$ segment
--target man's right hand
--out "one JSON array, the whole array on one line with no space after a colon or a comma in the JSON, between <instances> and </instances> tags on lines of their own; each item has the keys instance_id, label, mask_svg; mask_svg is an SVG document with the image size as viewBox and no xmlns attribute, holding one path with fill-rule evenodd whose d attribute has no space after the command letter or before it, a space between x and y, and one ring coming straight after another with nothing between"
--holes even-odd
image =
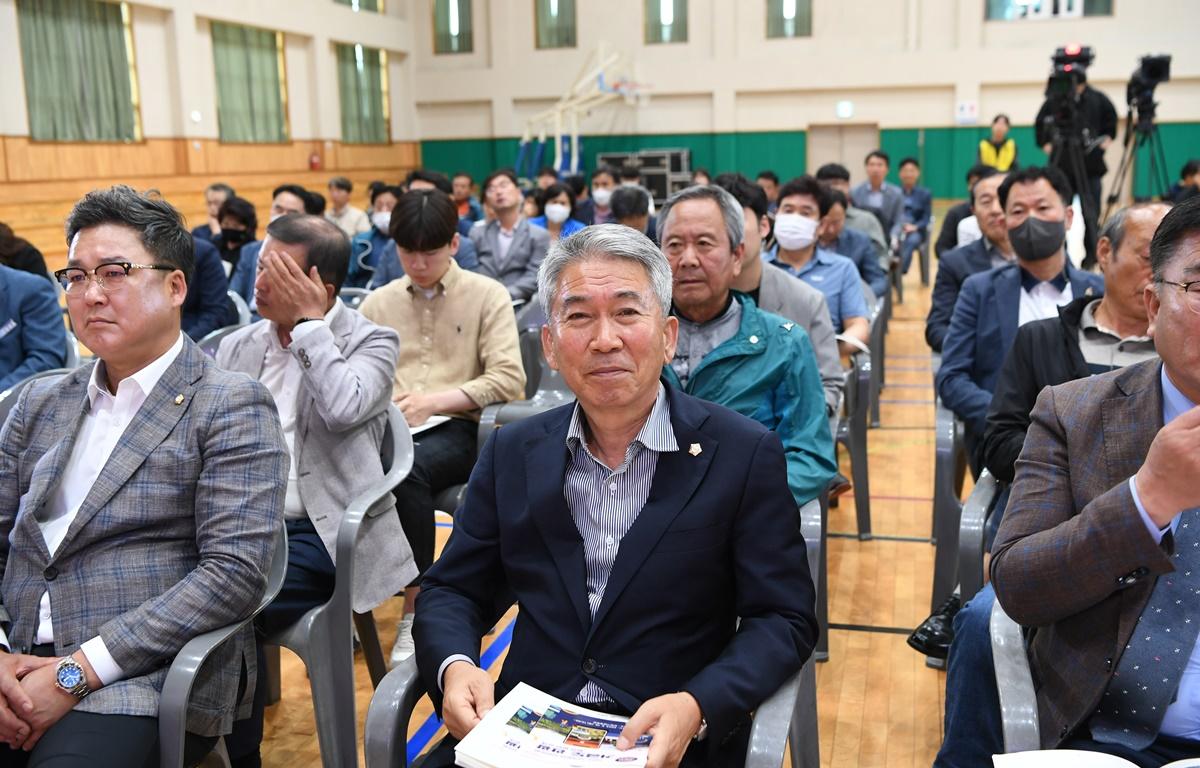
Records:
<instances>
[{"instance_id":1,"label":"man's right hand","mask_svg":"<svg viewBox=\"0 0 1200 768\"><path fill-rule=\"evenodd\" d=\"M486 671L466 661L455 661L446 668L443 674L443 718L448 731L455 739L462 740L494 706L494 682Z\"/></svg>"},{"instance_id":2,"label":"man's right hand","mask_svg":"<svg viewBox=\"0 0 1200 768\"><path fill-rule=\"evenodd\" d=\"M57 659L21 654L11 654L0 651L0 741L16 749L20 748L30 734L30 727L23 718L29 717L33 709L33 703L20 685L20 681L33 670L49 665L57 663Z\"/></svg>"},{"instance_id":3,"label":"man's right hand","mask_svg":"<svg viewBox=\"0 0 1200 768\"><path fill-rule=\"evenodd\" d=\"M1200 476L1200 405L1177 417L1159 431L1152 443L1144 463L1135 476L1138 495L1148 515L1161 528L1165 528L1180 511L1200 506L1200 487L1194 480Z\"/></svg>"}]
</instances>

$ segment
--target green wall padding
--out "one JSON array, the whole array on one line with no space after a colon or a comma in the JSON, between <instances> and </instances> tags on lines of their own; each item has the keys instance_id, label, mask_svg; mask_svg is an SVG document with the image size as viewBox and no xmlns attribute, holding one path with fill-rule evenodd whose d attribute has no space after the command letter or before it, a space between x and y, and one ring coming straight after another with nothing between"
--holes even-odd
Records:
<instances>
[{"instance_id":1,"label":"green wall padding","mask_svg":"<svg viewBox=\"0 0 1200 768\"><path fill-rule=\"evenodd\" d=\"M1159 123L1158 128L1166 163L1166 180L1169 185L1179 181L1179 171L1188 159L1200 157L1200 123ZM1158 188L1161 182L1152 181L1149 146L1141 146L1135 153L1132 174L1134 178L1133 192L1136 197L1157 196L1164 191ZM1110 173L1117 169L1110 168Z\"/></svg>"}]
</instances>

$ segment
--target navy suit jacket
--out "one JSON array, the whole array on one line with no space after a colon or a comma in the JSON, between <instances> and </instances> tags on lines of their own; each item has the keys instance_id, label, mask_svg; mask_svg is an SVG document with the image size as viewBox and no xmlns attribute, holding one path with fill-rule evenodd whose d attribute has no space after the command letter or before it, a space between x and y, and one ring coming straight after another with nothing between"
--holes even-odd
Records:
<instances>
[{"instance_id":1,"label":"navy suit jacket","mask_svg":"<svg viewBox=\"0 0 1200 768\"><path fill-rule=\"evenodd\" d=\"M934 352L942 352L944 341L949 328L955 304L964 282L971 275L991 270L993 266L986 248L985 240L981 239L950 250L940 257L925 328L925 340Z\"/></svg>"},{"instance_id":2,"label":"navy suit jacket","mask_svg":"<svg viewBox=\"0 0 1200 768\"><path fill-rule=\"evenodd\" d=\"M66 345L65 326L54 286L43 277L0 265L0 392L35 373L62 367L65 363Z\"/></svg>"},{"instance_id":3,"label":"navy suit jacket","mask_svg":"<svg viewBox=\"0 0 1200 768\"><path fill-rule=\"evenodd\" d=\"M212 243L194 236L195 252L195 268L182 309L181 328L193 341L198 341L212 331L232 323L227 293L229 285L219 251Z\"/></svg>"},{"instance_id":4,"label":"navy suit jacket","mask_svg":"<svg viewBox=\"0 0 1200 768\"><path fill-rule=\"evenodd\" d=\"M1020 269L1015 263L969 277L965 282L954 308L951 324L942 351L942 363L936 377L937 391L944 404L964 421L968 434L981 439L986 427L986 416L999 371L1018 330L1021 283ZM1086 295L1099 296L1104 292L1103 276L1074 269L1068 259L1067 274L1075 299Z\"/></svg>"},{"instance_id":5,"label":"navy suit jacket","mask_svg":"<svg viewBox=\"0 0 1200 768\"><path fill-rule=\"evenodd\" d=\"M846 226L839 237L828 249L851 260L857 268L861 279L868 283L877 298L881 298L889 289L888 274L884 270L878 259L873 243L867 235Z\"/></svg>"},{"instance_id":6,"label":"navy suit jacket","mask_svg":"<svg viewBox=\"0 0 1200 768\"><path fill-rule=\"evenodd\" d=\"M633 712L647 698L684 690L695 696L708 723L710 745L719 742L810 657L817 633L813 587L779 436L741 415L667 387L671 420L680 451L661 453L647 502L623 539L595 619L590 616L583 542L568 508L562 487L569 456L566 440L573 403L494 431L479 457L446 549L424 577L414 628L417 661L423 679L440 713L439 666L451 655L462 654L478 662L481 637L515 600L520 608L511 645L500 677L497 696L522 681L566 700L574 700L588 680L595 682L623 709Z\"/></svg>"}]
</instances>

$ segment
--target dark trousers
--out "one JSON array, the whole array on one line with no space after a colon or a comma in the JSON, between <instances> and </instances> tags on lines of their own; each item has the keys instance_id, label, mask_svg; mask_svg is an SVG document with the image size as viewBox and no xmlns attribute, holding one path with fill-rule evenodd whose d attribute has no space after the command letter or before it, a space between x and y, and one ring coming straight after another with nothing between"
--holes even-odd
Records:
<instances>
[{"instance_id":1,"label":"dark trousers","mask_svg":"<svg viewBox=\"0 0 1200 768\"><path fill-rule=\"evenodd\" d=\"M435 541L434 504L436 495L447 488L467 482L475 461L478 426L474 421L452 418L447 422L417 435L414 446L414 464L408 476L395 490L398 513L403 529L412 549L419 574L416 582L433 561Z\"/></svg>"},{"instance_id":2,"label":"dark trousers","mask_svg":"<svg viewBox=\"0 0 1200 768\"><path fill-rule=\"evenodd\" d=\"M1200 742L1161 736L1144 750L1138 751L1122 746L1097 742L1091 739L1090 731L1084 727L1080 732L1061 745L1060 748L1104 753L1117 756L1128 760L1141 768L1157 768L1173 761L1200 757Z\"/></svg>"},{"instance_id":3,"label":"dark trousers","mask_svg":"<svg viewBox=\"0 0 1200 768\"><path fill-rule=\"evenodd\" d=\"M902 236L900 243L901 267L902 274L906 274L911 264L914 252L925 242L927 235L926 230L917 230Z\"/></svg>"},{"instance_id":4,"label":"dark trousers","mask_svg":"<svg viewBox=\"0 0 1200 768\"><path fill-rule=\"evenodd\" d=\"M326 547L308 518L300 520L287 520L288 564L284 582L278 595L255 619L258 681L254 694L251 715L248 719L236 721L231 734L226 737L226 745L231 761L246 761L255 762L263 736L266 699L266 687L264 677L266 666L262 637L274 634L296 623L307 611L328 601L332 595L335 581L335 569Z\"/></svg>"}]
</instances>

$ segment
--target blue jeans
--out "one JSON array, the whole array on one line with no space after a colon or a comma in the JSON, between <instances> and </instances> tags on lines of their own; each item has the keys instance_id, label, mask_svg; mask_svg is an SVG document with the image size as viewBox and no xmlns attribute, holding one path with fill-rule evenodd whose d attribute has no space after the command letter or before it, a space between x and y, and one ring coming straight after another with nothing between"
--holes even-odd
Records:
<instances>
[{"instance_id":1,"label":"blue jeans","mask_svg":"<svg viewBox=\"0 0 1200 768\"><path fill-rule=\"evenodd\" d=\"M917 230L902 236L900 243L901 266L902 274L906 274L911 264L913 254L925 240L927 234L922 230Z\"/></svg>"},{"instance_id":2,"label":"blue jeans","mask_svg":"<svg viewBox=\"0 0 1200 768\"><path fill-rule=\"evenodd\" d=\"M944 741L934 763L934 768L969 768L990 765L992 755L1004 752L1001 715L993 664L990 633L990 616L995 597L991 584L987 584L959 611L954 620L954 639L950 647L947 666Z\"/></svg>"}]
</instances>

